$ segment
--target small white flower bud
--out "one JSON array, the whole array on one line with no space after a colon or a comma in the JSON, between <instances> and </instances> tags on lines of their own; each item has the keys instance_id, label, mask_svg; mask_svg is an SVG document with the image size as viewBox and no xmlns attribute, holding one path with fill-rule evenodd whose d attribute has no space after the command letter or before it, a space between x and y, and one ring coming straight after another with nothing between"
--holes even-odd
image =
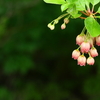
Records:
<instances>
[{"instance_id":1,"label":"small white flower bud","mask_svg":"<svg viewBox=\"0 0 100 100\"><path fill-rule=\"evenodd\" d=\"M51 23L49 23L48 26L51 30L54 30L55 27L54 24L52 26Z\"/></svg>"}]
</instances>

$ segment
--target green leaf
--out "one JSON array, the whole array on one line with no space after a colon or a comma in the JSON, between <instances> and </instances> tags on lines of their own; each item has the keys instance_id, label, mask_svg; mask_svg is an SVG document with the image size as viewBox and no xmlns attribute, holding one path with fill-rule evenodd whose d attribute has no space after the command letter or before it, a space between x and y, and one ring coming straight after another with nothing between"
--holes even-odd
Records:
<instances>
[{"instance_id":1,"label":"green leaf","mask_svg":"<svg viewBox=\"0 0 100 100\"><path fill-rule=\"evenodd\" d=\"M90 1L91 0L84 0L85 4L86 4L87 8L91 8L89 7Z\"/></svg>"},{"instance_id":2,"label":"green leaf","mask_svg":"<svg viewBox=\"0 0 100 100\"><path fill-rule=\"evenodd\" d=\"M69 9L66 11L71 14L73 18L77 18L81 16L81 14L78 14L78 10L77 10L75 5L70 5Z\"/></svg>"},{"instance_id":3,"label":"green leaf","mask_svg":"<svg viewBox=\"0 0 100 100\"><path fill-rule=\"evenodd\" d=\"M93 18L91 17L87 17L85 20L85 26L87 30L90 34L92 37L96 37L96 36L100 35L100 26L98 22Z\"/></svg>"},{"instance_id":4,"label":"green leaf","mask_svg":"<svg viewBox=\"0 0 100 100\"><path fill-rule=\"evenodd\" d=\"M69 7L70 3L64 3L66 4L61 5L61 11L63 12L64 11Z\"/></svg>"},{"instance_id":5,"label":"green leaf","mask_svg":"<svg viewBox=\"0 0 100 100\"><path fill-rule=\"evenodd\" d=\"M97 11L99 14L100 12L100 6Z\"/></svg>"},{"instance_id":6,"label":"green leaf","mask_svg":"<svg viewBox=\"0 0 100 100\"><path fill-rule=\"evenodd\" d=\"M89 8L90 0L77 0L77 2L75 2L76 6L76 9L79 11L86 10L86 7Z\"/></svg>"},{"instance_id":7,"label":"green leaf","mask_svg":"<svg viewBox=\"0 0 100 100\"><path fill-rule=\"evenodd\" d=\"M44 2L54 4L63 4L67 2L64 0L43 0Z\"/></svg>"},{"instance_id":8,"label":"green leaf","mask_svg":"<svg viewBox=\"0 0 100 100\"><path fill-rule=\"evenodd\" d=\"M76 5L76 9L80 11L85 10L85 4L84 0L79 0L75 3Z\"/></svg>"},{"instance_id":9,"label":"green leaf","mask_svg":"<svg viewBox=\"0 0 100 100\"><path fill-rule=\"evenodd\" d=\"M90 0L91 4L94 5L98 4L100 1L100 0Z\"/></svg>"},{"instance_id":10,"label":"green leaf","mask_svg":"<svg viewBox=\"0 0 100 100\"><path fill-rule=\"evenodd\" d=\"M79 14L78 12L75 14L73 14L73 18L77 18L81 16L83 14Z\"/></svg>"},{"instance_id":11,"label":"green leaf","mask_svg":"<svg viewBox=\"0 0 100 100\"><path fill-rule=\"evenodd\" d=\"M79 0L65 0L70 3L74 3L78 1Z\"/></svg>"}]
</instances>

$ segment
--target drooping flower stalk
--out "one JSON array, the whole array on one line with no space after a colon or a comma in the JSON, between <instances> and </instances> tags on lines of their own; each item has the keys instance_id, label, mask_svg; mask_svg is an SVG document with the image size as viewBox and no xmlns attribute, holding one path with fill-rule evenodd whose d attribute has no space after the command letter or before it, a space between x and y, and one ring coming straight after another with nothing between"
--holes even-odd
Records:
<instances>
[{"instance_id":1,"label":"drooping flower stalk","mask_svg":"<svg viewBox=\"0 0 100 100\"><path fill-rule=\"evenodd\" d=\"M85 19L84 22L85 22L85 26L82 31L76 38L76 44L79 46L78 49L74 50L72 53L72 57L75 61L76 59L78 63L78 65L83 66L87 65L85 64L87 63L88 65L92 65L96 62L95 61L93 57L99 56L98 55L97 49L93 46L96 44L98 46L100 46L100 35L99 30L100 32L100 26L96 19L96 18L100 18L100 16L95 14L100 14L100 6L97 11L93 11L95 10L94 5L99 4L100 2L100 0L96 0L92 1L93 0L86 0L84 3L84 0L76 0L74 3L73 0L61 0L63 1L55 0L56 1L50 0L43 0L47 3L61 4L61 11L65 11L65 14L63 14L54 20L50 23L49 22L48 27L52 30L56 29L55 28L55 26L59 21L59 20L63 18L63 23L61 25L61 29L65 29L66 28L66 24L68 24L70 18L74 19L78 18ZM86 60L85 54L88 54L89 56ZM78 4L82 4L82 6L80 5Z\"/></svg>"},{"instance_id":2,"label":"drooping flower stalk","mask_svg":"<svg viewBox=\"0 0 100 100\"><path fill-rule=\"evenodd\" d=\"M87 65L85 64L87 63L89 65L94 65L95 61L93 57L99 56L98 55L98 53L96 48L94 47L95 43L95 41L98 46L100 41L100 36L98 36L95 38L91 37L91 36L88 32L85 34L81 34L76 37L76 44L80 45L79 46L79 48L73 51L72 54L72 59L73 57L75 61L76 59L78 63L78 65L83 66ZM85 56L84 53L87 54L89 54L89 58L88 56L87 60ZM82 52L82 56L81 54Z\"/></svg>"}]
</instances>

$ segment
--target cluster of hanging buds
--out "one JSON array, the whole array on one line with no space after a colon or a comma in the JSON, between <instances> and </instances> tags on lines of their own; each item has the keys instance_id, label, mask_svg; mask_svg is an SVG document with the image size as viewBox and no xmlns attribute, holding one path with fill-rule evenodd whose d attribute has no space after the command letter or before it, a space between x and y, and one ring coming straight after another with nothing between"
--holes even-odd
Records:
<instances>
[{"instance_id":1,"label":"cluster of hanging buds","mask_svg":"<svg viewBox=\"0 0 100 100\"><path fill-rule=\"evenodd\" d=\"M72 58L75 60L77 60L77 64L81 66L85 66L87 62L88 65L94 65L95 62L94 57L98 56L98 54L97 50L94 46L95 43L96 45L100 46L100 36L94 37L96 38L91 37L89 33L88 32L85 34L84 35L85 29L86 28L84 28L81 34L79 34L76 38L76 44L80 46L75 50L72 52ZM86 58L84 54L88 54L89 56L86 60Z\"/></svg>"},{"instance_id":2,"label":"cluster of hanging buds","mask_svg":"<svg viewBox=\"0 0 100 100\"><path fill-rule=\"evenodd\" d=\"M70 23L69 22L69 17L71 16L64 17L67 15L69 14L64 14L60 16L59 17L48 24L48 27L52 30L56 29L55 28L55 25L58 24L58 23L61 18L65 17L64 20L63 21L63 25L62 23L61 28L62 30L66 28L66 24Z\"/></svg>"},{"instance_id":3,"label":"cluster of hanging buds","mask_svg":"<svg viewBox=\"0 0 100 100\"><path fill-rule=\"evenodd\" d=\"M72 52L72 58L75 60L77 60L77 64L81 66L85 66L86 64L90 65L94 65L95 62L94 57L98 56L98 54L97 49L93 46L95 45L100 46L100 34L99 32L100 26L96 19L99 18L100 18L100 16L99 16L95 14L100 14L100 7L96 10L98 11L93 11L95 10L94 7L96 4L100 3L100 0L88 0L84 1L80 0L76 0L74 3L73 0L69 0L67 3L67 0L62 0L63 3L61 5L61 11L65 11L67 12L63 14L54 20L50 23L49 22L48 27L52 30L56 29L55 28L55 25L58 24L59 20L63 18L64 18L61 27L62 30L66 28L66 24L70 23L69 22L69 18L74 19L79 18L84 19L85 27L82 31L81 34L79 34L76 38L76 44L80 46ZM55 0L56 1L51 0L43 0L47 3L59 4L62 2ZM88 57L88 58L85 56L87 53ZM90 6L91 3L91 8ZM92 26L89 26L90 25Z\"/></svg>"}]
</instances>

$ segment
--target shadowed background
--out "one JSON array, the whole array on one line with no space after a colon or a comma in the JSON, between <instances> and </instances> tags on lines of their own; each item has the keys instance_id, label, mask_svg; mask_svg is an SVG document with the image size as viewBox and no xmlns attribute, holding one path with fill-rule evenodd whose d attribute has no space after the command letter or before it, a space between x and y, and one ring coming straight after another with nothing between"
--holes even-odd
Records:
<instances>
[{"instance_id":1,"label":"shadowed background","mask_svg":"<svg viewBox=\"0 0 100 100\"><path fill-rule=\"evenodd\" d=\"M76 36L81 33L81 31L84 26L84 22L80 19L76 19L70 20L70 22L65 30L61 30L59 26L63 23L62 19L56 26L55 30L51 31L46 25L61 14L60 6L56 5L45 4L42 0L1 0L0 3L0 100L100 100L100 56L95 58L96 62L94 66L86 66L82 67L78 66L76 61L71 58L72 51L78 47L75 42ZM98 47L98 51L100 54L100 47Z\"/></svg>"}]
</instances>

